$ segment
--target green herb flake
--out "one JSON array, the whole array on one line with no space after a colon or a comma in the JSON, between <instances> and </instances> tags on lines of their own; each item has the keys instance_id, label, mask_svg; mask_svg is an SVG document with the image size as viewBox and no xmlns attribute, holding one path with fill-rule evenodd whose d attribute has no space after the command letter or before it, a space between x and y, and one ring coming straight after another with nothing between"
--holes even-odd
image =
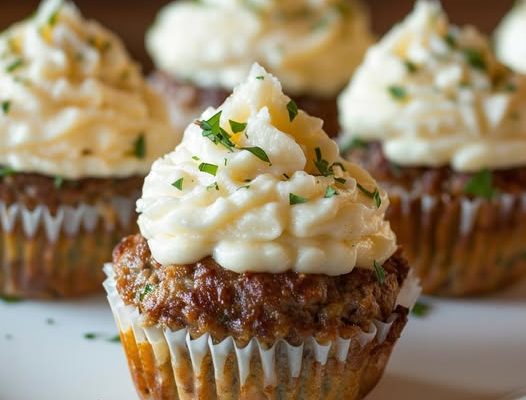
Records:
<instances>
[{"instance_id":1,"label":"green herb flake","mask_svg":"<svg viewBox=\"0 0 526 400\"><path fill-rule=\"evenodd\" d=\"M202 172L204 172L214 176L216 175L218 168L218 166L213 164L205 163L201 163L198 168Z\"/></svg>"},{"instance_id":2,"label":"green herb flake","mask_svg":"<svg viewBox=\"0 0 526 400\"><path fill-rule=\"evenodd\" d=\"M290 122L292 122L296 117L298 113L298 108L296 103L292 100L290 100L287 104L287 108Z\"/></svg>"},{"instance_id":3,"label":"green herb flake","mask_svg":"<svg viewBox=\"0 0 526 400\"><path fill-rule=\"evenodd\" d=\"M14 175L16 173L14 169L10 167L6 166L2 166L4 167L0 167L0 177L6 177Z\"/></svg>"},{"instance_id":4,"label":"green herb flake","mask_svg":"<svg viewBox=\"0 0 526 400\"><path fill-rule=\"evenodd\" d=\"M4 303L11 304L18 303L23 301L23 299L19 297L8 295L1 295L0 298L0 300L4 302Z\"/></svg>"},{"instance_id":5,"label":"green herb flake","mask_svg":"<svg viewBox=\"0 0 526 400\"><path fill-rule=\"evenodd\" d=\"M47 22L50 27L51 27L55 26L58 21L58 19L60 12L60 8L58 8L50 15Z\"/></svg>"},{"instance_id":6,"label":"green herb flake","mask_svg":"<svg viewBox=\"0 0 526 400\"><path fill-rule=\"evenodd\" d=\"M454 36L451 32L448 32L446 36L445 35L444 40L449 47L454 48L457 46L457 42L455 37Z\"/></svg>"},{"instance_id":7,"label":"green herb flake","mask_svg":"<svg viewBox=\"0 0 526 400\"><path fill-rule=\"evenodd\" d=\"M407 70L410 74L416 73L418 71L418 67L416 64L409 60L405 60L404 63L405 66Z\"/></svg>"},{"instance_id":8,"label":"green herb flake","mask_svg":"<svg viewBox=\"0 0 526 400\"><path fill-rule=\"evenodd\" d=\"M172 186L181 191L183 190L183 184L184 178L182 177L180 178L171 184Z\"/></svg>"},{"instance_id":9,"label":"green herb flake","mask_svg":"<svg viewBox=\"0 0 526 400\"><path fill-rule=\"evenodd\" d=\"M256 76L256 79L259 80L264 80L264 76Z\"/></svg>"},{"instance_id":10,"label":"green herb flake","mask_svg":"<svg viewBox=\"0 0 526 400\"><path fill-rule=\"evenodd\" d=\"M510 82L511 83L507 83L504 87L504 90L510 92L515 92L517 90L517 86L514 83Z\"/></svg>"},{"instance_id":11,"label":"green herb flake","mask_svg":"<svg viewBox=\"0 0 526 400\"><path fill-rule=\"evenodd\" d=\"M245 185L240 187L236 190L245 189L249 189L250 187L250 185Z\"/></svg>"},{"instance_id":12,"label":"green herb flake","mask_svg":"<svg viewBox=\"0 0 526 400\"><path fill-rule=\"evenodd\" d=\"M64 178L61 176L55 176L53 182L53 184L56 189L60 189L62 186L64 182Z\"/></svg>"},{"instance_id":13,"label":"green herb flake","mask_svg":"<svg viewBox=\"0 0 526 400\"><path fill-rule=\"evenodd\" d=\"M424 317L430 313L432 306L428 303L417 301L411 311L412 315L420 318Z\"/></svg>"},{"instance_id":14,"label":"green herb flake","mask_svg":"<svg viewBox=\"0 0 526 400\"><path fill-rule=\"evenodd\" d=\"M7 100L1 102L1 107L4 114L5 115L9 113L11 106L11 101Z\"/></svg>"},{"instance_id":15,"label":"green herb flake","mask_svg":"<svg viewBox=\"0 0 526 400\"><path fill-rule=\"evenodd\" d=\"M334 179L337 183L344 184L346 183L346 180L343 178L334 178Z\"/></svg>"},{"instance_id":16,"label":"green herb flake","mask_svg":"<svg viewBox=\"0 0 526 400\"><path fill-rule=\"evenodd\" d=\"M405 88L401 86L397 85L392 85L388 87L388 91L389 93L395 100L400 101L405 100L407 97L407 92Z\"/></svg>"},{"instance_id":17,"label":"green herb flake","mask_svg":"<svg viewBox=\"0 0 526 400\"><path fill-rule=\"evenodd\" d=\"M266 153L262 148L258 147L245 147L240 149L248 151L261 160L270 164L271 165L270 159Z\"/></svg>"},{"instance_id":18,"label":"green herb flake","mask_svg":"<svg viewBox=\"0 0 526 400\"><path fill-rule=\"evenodd\" d=\"M227 148L231 152L234 147L234 143L230 140L230 136L224 129L220 127L220 120L222 112L223 111L219 111L208 120L199 120L195 122L202 130L202 135L210 140L215 144L220 144Z\"/></svg>"},{"instance_id":19,"label":"green herb flake","mask_svg":"<svg viewBox=\"0 0 526 400\"><path fill-rule=\"evenodd\" d=\"M231 120L229 120L229 122L232 132L235 133L243 132L246 129L247 123L242 123Z\"/></svg>"},{"instance_id":20,"label":"green herb flake","mask_svg":"<svg viewBox=\"0 0 526 400\"><path fill-rule=\"evenodd\" d=\"M6 67L6 71L7 73L11 73L15 71L23 65L23 60L19 58L17 59L11 63Z\"/></svg>"},{"instance_id":21,"label":"green herb flake","mask_svg":"<svg viewBox=\"0 0 526 400\"><path fill-rule=\"evenodd\" d=\"M305 203L309 200L305 198L300 196L293 193L289 193L289 204L292 205L300 204Z\"/></svg>"},{"instance_id":22,"label":"green herb flake","mask_svg":"<svg viewBox=\"0 0 526 400\"><path fill-rule=\"evenodd\" d=\"M141 301L143 301L146 296L153 292L154 288L154 286L153 285L148 283L145 286L141 293L140 292L139 299Z\"/></svg>"},{"instance_id":23,"label":"green herb flake","mask_svg":"<svg viewBox=\"0 0 526 400\"><path fill-rule=\"evenodd\" d=\"M367 142L362 139L358 137L353 137L353 138L345 143L340 147L340 151L344 154L356 149L363 149L367 148Z\"/></svg>"},{"instance_id":24,"label":"green herb flake","mask_svg":"<svg viewBox=\"0 0 526 400\"><path fill-rule=\"evenodd\" d=\"M133 156L134 156L139 159L144 159L146 155L146 144L145 137L143 133L141 133L134 142L133 144L133 148L132 152Z\"/></svg>"},{"instance_id":25,"label":"green herb flake","mask_svg":"<svg viewBox=\"0 0 526 400\"><path fill-rule=\"evenodd\" d=\"M467 48L462 50L469 64L474 68L479 70L484 71L487 69L487 64L481 52L475 49L469 48Z\"/></svg>"},{"instance_id":26,"label":"green herb flake","mask_svg":"<svg viewBox=\"0 0 526 400\"><path fill-rule=\"evenodd\" d=\"M88 340L93 340L97 338L98 336L98 334L92 332L88 332L83 335L84 338Z\"/></svg>"},{"instance_id":27,"label":"green herb flake","mask_svg":"<svg viewBox=\"0 0 526 400\"><path fill-rule=\"evenodd\" d=\"M107 342L114 343L120 343L120 337L119 335L116 335L112 336L106 339Z\"/></svg>"},{"instance_id":28,"label":"green herb flake","mask_svg":"<svg viewBox=\"0 0 526 400\"><path fill-rule=\"evenodd\" d=\"M326 189L325 193L324 198L331 198L336 195L338 195L338 193L335 188L331 187L333 186L328 186Z\"/></svg>"},{"instance_id":29,"label":"green herb flake","mask_svg":"<svg viewBox=\"0 0 526 400\"><path fill-rule=\"evenodd\" d=\"M384 269L382 265L381 265L375 260L374 259L373 265L376 278L380 285L382 285L385 283L386 275L385 269Z\"/></svg>"},{"instance_id":30,"label":"green herb flake","mask_svg":"<svg viewBox=\"0 0 526 400\"><path fill-rule=\"evenodd\" d=\"M464 191L466 194L484 198L489 200L493 198L498 194L498 190L493 186L493 182L492 173L487 169L485 169L473 175L468 182L464 185Z\"/></svg>"},{"instance_id":31,"label":"green herb flake","mask_svg":"<svg viewBox=\"0 0 526 400\"><path fill-rule=\"evenodd\" d=\"M200 160L200 158L196 156L192 156L192 159L198 161Z\"/></svg>"},{"instance_id":32,"label":"green herb flake","mask_svg":"<svg viewBox=\"0 0 526 400\"><path fill-rule=\"evenodd\" d=\"M219 191L219 187L217 182L215 182L205 188L208 190L215 189L217 191Z\"/></svg>"},{"instance_id":33,"label":"green herb flake","mask_svg":"<svg viewBox=\"0 0 526 400\"><path fill-rule=\"evenodd\" d=\"M380 194L377 187L376 189L375 187L374 191L370 191L368 190L359 183L357 183L357 187L367 196L374 200L375 204L377 208L380 208L381 204L382 203Z\"/></svg>"}]
</instances>

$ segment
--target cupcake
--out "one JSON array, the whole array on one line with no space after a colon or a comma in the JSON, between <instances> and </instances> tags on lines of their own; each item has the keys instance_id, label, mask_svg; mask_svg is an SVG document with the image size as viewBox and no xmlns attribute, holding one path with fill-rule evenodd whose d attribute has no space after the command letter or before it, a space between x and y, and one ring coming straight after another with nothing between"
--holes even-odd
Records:
<instances>
[{"instance_id":1,"label":"cupcake","mask_svg":"<svg viewBox=\"0 0 526 400\"><path fill-rule=\"evenodd\" d=\"M245 79L253 62L258 62L281 80L287 92L291 94L300 108L324 119L326 131L332 136L339 132L336 98L348 81L372 40L368 15L361 3L350 0L326 0L316 1L302 0L268 1L206 0L197 2L192 0L180 0L169 4L162 9L146 38L146 46L158 70L151 78L156 87L169 98L174 122L184 128L208 106L217 107L225 100L235 86Z\"/></svg>"},{"instance_id":2,"label":"cupcake","mask_svg":"<svg viewBox=\"0 0 526 400\"><path fill-rule=\"evenodd\" d=\"M411 14L368 51L365 60L339 99L339 106L344 133L341 139L344 152L349 159L361 163L389 193L391 205L387 216L409 261L422 279L424 291L431 294L459 296L488 292L515 282L526 273L526 78L517 75L496 61L486 38L473 28L451 26L439 2L419 1Z\"/></svg>"},{"instance_id":3,"label":"cupcake","mask_svg":"<svg viewBox=\"0 0 526 400\"><path fill-rule=\"evenodd\" d=\"M497 57L505 64L519 72L526 73L526 1L521 0L516 3L514 8L505 17L500 24L495 33L495 40Z\"/></svg>"},{"instance_id":4,"label":"cupcake","mask_svg":"<svg viewBox=\"0 0 526 400\"><path fill-rule=\"evenodd\" d=\"M118 38L95 22L85 20L72 3L52 0L43 2L34 16L10 27L0 37L0 226L2 233L0 244L1 263L0 274L0 291L2 295L29 297L77 296L99 290L104 277L96 266L104 260L121 237L137 231L134 214L134 204L140 193L143 178L156 158L175 147L180 135L171 127L168 112L161 98L146 83L137 64L132 61Z\"/></svg>"},{"instance_id":5,"label":"cupcake","mask_svg":"<svg viewBox=\"0 0 526 400\"><path fill-rule=\"evenodd\" d=\"M294 102L283 94L279 81L256 64L247 78L218 109L208 108L186 131L178 148L153 164L138 204L140 234L127 237L114 249L113 264L105 267L108 277L105 284L138 393L142 399L251 399L284 398L296 399L363 398L381 377L392 349L405 324L408 310L419 293L419 286L397 248L394 234L384 216L390 200L366 171L340 158L337 146L322 130L322 121L298 110Z\"/></svg>"}]
</instances>

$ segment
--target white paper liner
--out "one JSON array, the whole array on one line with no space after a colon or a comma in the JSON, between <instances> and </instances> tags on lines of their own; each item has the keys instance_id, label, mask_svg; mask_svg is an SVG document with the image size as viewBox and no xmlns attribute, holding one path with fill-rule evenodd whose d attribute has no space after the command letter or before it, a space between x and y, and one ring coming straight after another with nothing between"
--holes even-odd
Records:
<instances>
[{"instance_id":1,"label":"white paper liner","mask_svg":"<svg viewBox=\"0 0 526 400\"><path fill-rule=\"evenodd\" d=\"M478 198L473 198L463 197L461 201L459 232L464 236L469 235L474 228L479 209L485 200ZM526 213L526 192L515 195L504 193L499 194L492 202L499 205L499 213L504 218L508 217L513 210L513 206L515 202L520 206L522 211ZM445 199L449 199L448 195L433 196L428 194L421 196L421 209L423 218L428 218L431 214L437 205ZM406 217L410 217L411 213L411 203L420 197L416 192L409 192L399 189L393 189L393 192L400 198L402 214Z\"/></svg>"},{"instance_id":2,"label":"white paper liner","mask_svg":"<svg viewBox=\"0 0 526 400\"><path fill-rule=\"evenodd\" d=\"M262 366L265 386L275 387L278 381L276 361L277 348L284 349L288 361L287 365L289 377L298 378L302 370L302 361L306 352L311 352L318 363L323 366L328 362L329 355L332 349L338 362L346 362L349 352L351 340L341 337L327 343L320 343L313 337L309 337L300 346L294 346L283 340L278 341L268 348L254 338L244 347L238 347L233 338L229 337L219 343L215 344L209 335L205 334L198 338L192 339L187 329L183 329L176 331L154 327L145 328L141 326L141 318L137 309L132 306L125 305L116 289L112 264L106 264L103 269L107 277L103 285L107 293L107 297L118 327L121 332L126 332L132 327L137 343L147 342L151 345L157 361L159 365L166 361L167 354L159 349L168 347L172 365L177 364L182 354L189 353L191 360L193 372L196 377L200 374L203 359L210 353L214 367L214 373L216 380L220 380L223 374L226 359L234 348L241 386L247 381L250 372L252 358L257 350ZM357 337L360 347L364 347L376 338L379 344L383 343L389 334L392 325L399 316L394 312L386 322L374 320L367 331L361 331ZM421 291L418 279L411 271L404 283L403 287L396 303L409 309L413 307Z\"/></svg>"},{"instance_id":3,"label":"white paper liner","mask_svg":"<svg viewBox=\"0 0 526 400\"><path fill-rule=\"evenodd\" d=\"M59 206L53 214L46 205L39 205L32 210L20 203L15 203L8 205L0 200L0 224L4 232L12 232L20 222L24 235L28 238L32 238L42 226L49 242L56 242L62 233L72 236L77 235L82 229L86 232L93 232L98 225L99 221L103 221L106 231L114 231L117 222L124 228L131 225L136 198L115 197L112 201L112 205L117 214L118 222L108 218L101 208L96 206L82 203L75 207L64 205Z\"/></svg>"}]
</instances>

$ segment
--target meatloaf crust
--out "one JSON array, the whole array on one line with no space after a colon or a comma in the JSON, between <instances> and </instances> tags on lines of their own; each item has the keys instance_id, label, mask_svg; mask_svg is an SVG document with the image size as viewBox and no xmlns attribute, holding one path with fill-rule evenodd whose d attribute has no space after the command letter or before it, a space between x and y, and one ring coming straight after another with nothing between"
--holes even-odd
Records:
<instances>
[{"instance_id":1,"label":"meatloaf crust","mask_svg":"<svg viewBox=\"0 0 526 400\"><path fill-rule=\"evenodd\" d=\"M172 106L184 110L193 110L197 111L198 115L208 107L218 107L232 93L222 88L202 88L183 81L174 79L164 72L156 71L151 75L150 80L153 86L168 99ZM305 95L295 96L293 97L299 109L302 109L311 115L321 118L324 122L324 129L330 137L334 137L339 134L339 128L338 113L336 97L328 98Z\"/></svg>"},{"instance_id":2,"label":"meatloaf crust","mask_svg":"<svg viewBox=\"0 0 526 400\"><path fill-rule=\"evenodd\" d=\"M313 336L320 340L332 340L339 336L347 337L358 328L368 330L372 320L385 321L394 310L398 293L408 273L409 267L398 251L382 266L385 270L385 281L381 285L372 270L356 268L348 274L337 276L302 274L289 271L281 274L259 273L236 273L223 268L210 257L191 265L174 265L162 266L153 259L146 240L140 235L126 237L114 250L113 259L117 289L126 304L137 306L147 326L160 324L174 331L186 327L195 338L209 332L214 340L221 340L231 335L240 343L245 343L253 337L268 344L283 338L292 344L300 344L303 338Z\"/></svg>"}]
</instances>

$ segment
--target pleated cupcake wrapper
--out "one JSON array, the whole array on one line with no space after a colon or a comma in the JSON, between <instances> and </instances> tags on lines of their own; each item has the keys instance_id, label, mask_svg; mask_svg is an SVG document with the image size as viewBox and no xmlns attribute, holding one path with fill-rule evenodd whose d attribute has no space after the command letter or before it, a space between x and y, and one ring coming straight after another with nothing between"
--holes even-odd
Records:
<instances>
[{"instance_id":1,"label":"pleated cupcake wrapper","mask_svg":"<svg viewBox=\"0 0 526 400\"><path fill-rule=\"evenodd\" d=\"M99 201L95 206L83 203L76 206L62 205L53 212L45 205L38 205L31 209L22 203L7 204L0 200L0 225L2 232L0 243L1 266L0 271L0 292L5 295L25 297L41 297L74 296L99 291L104 275L95 267L108 259L114 246L123 235L134 232L133 220L136 195L129 198L116 197L108 201Z\"/></svg>"},{"instance_id":2,"label":"pleated cupcake wrapper","mask_svg":"<svg viewBox=\"0 0 526 400\"><path fill-rule=\"evenodd\" d=\"M384 322L375 320L366 332L361 330L351 338L339 338L332 342L320 343L313 337L309 337L300 346L294 346L281 339L268 348L254 337L245 347L239 347L231 336L215 344L209 333L193 340L187 329L173 331L159 327L143 327L140 314L136 307L125 305L116 290L111 263L103 268L108 277L104 283L110 305L119 329L133 378L140 396L144 399L254 399L361 399L380 379L398 334L389 335L394 324L398 323L397 333L405 326L405 315L394 313ZM408 309L412 308L421 291L417 278L410 275L397 303ZM351 358L357 366L351 371Z\"/></svg>"},{"instance_id":3,"label":"pleated cupcake wrapper","mask_svg":"<svg viewBox=\"0 0 526 400\"><path fill-rule=\"evenodd\" d=\"M422 196L397 188L390 191L391 205L388 212L388 217L409 262L421 278L425 294L468 295L488 292L512 283L526 274L526 192L518 195L501 194L492 200L477 198L471 199L467 197L454 198L447 195L436 196L426 195Z\"/></svg>"}]
</instances>

